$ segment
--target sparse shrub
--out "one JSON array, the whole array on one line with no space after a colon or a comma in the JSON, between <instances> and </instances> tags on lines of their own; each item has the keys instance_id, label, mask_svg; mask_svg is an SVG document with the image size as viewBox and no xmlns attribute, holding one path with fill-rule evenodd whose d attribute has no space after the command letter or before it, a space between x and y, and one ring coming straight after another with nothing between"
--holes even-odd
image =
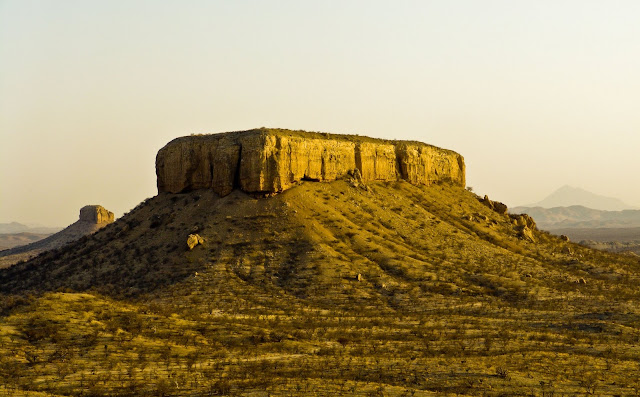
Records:
<instances>
[{"instance_id":1,"label":"sparse shrub","mask_svg":"<svg viewBox=\"0 0 640 397\"><path fill-rule=\"evenodd\" d=\"M511 377L508 370L502 367L497 367L496 370L496 376L502 379L507 380L511 380Z\"/></svg>"}]
</instances>

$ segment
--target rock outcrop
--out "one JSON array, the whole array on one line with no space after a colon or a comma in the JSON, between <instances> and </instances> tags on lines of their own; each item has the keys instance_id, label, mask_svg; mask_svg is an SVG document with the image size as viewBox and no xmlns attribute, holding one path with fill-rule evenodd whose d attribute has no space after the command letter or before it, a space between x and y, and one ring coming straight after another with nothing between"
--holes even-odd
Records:
<instances>
[{"instance_id":1,"label":"rock outcrop","mask_svg":"<svg viewBox=\"0 0 640 397\"><path fill-rule=\"evenodd\" d=\"M358 169L364 183L372 181L391 181L402 179L417 185L428 185L444 181L465 187L465 167L463 157L454 152L418 142L381 140L366 137L267 129L263 129L207 135L195 135L174 139L158 152L156 160L157 186L159 192L179 193L200 189L212 189L221 196L227 195L234 189L240 189L248 193L268 194L281 192L304 180L328 182L338 179Z\"/></svg>"},{"instance_id":2,"label":"rock outcrop","mask_svg":"<svg viewBox=\"0 0 640 397\"><path fill-rule=\"evenodd\" d=\"M80 214L79 221L84 222L94 223L95 224L110 223L114 222L114 214L103 207L99 205L88 205L80 208Z\"/></svg>"},{"instance_id":3,"label":"rock outcrop","mask_svg":"<svg viewBox=\"0 0 640 397\"><path fill-rule=\"evenodd\" d=\"M517 235L520 239L535 243L537 241L534 235L533 230L526 226L522 226L518 227L518 233Z\"/></svg>"},{"instance_id":4,"label":"rock outcrop","mask_svg":"<svg viewBox=\"0 0 640 397\"><path fill-rule=\"evenodd\" d=\"M484 198L478 200L482 203L489 208L496 212L500 214L507 214L508 210L508 207L503 203L497 201L493 201L489 199L487 195L485 195Z\"/></svg>"},{"instance_id":5,"label":"rock outcrop","mask_svg":"<svg viewBox=\"0 0 640 397\"><path fill-rule=\"evenodd\" d=\"M200 244L200 245L204 243L204 239L200 236L197 234L189 234L188 238L187 239L187 245L189 249L190 250L191 250L196 246Z\"/></svg>"},{"instance_id":6,"label":"rock outcrop","mask_svg":"<svg viewBox=\"0 0 640 397\"><path fill-rule=\"evenodd\" d=\"M533 230L537 230L537 226L533 218L530 216L526 214L511 214L509 215L511 219L513 224L517 226L525 226Z\"/></svg>"}]
</instances>

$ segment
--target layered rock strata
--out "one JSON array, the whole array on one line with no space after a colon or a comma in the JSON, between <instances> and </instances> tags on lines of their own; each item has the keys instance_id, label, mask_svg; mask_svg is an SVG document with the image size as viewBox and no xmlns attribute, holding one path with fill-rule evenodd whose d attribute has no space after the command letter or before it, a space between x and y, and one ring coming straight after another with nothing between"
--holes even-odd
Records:
<instances>
[{"instance_id":1,"label":"layered rock strata","mask_svg":"<svg viewBox=\"0 0 640 397\"><path fill-rule=\"evenodd\" d=\"M199 189L212 189L222 196L229 194L233 189L240 189L248 193L268 194L281 192L304 180L329 182L340 178L356 169L360 170L363 182L405 180L416 185L428 185L444 181L465 187L465 167L463 157L455 152L418 142L381 140L366 137L268 129L246 131L207 135L195 135L174 139L158 152L156 159L157 187L159 192L179 193Z\"/></svg>"}]
</instances>

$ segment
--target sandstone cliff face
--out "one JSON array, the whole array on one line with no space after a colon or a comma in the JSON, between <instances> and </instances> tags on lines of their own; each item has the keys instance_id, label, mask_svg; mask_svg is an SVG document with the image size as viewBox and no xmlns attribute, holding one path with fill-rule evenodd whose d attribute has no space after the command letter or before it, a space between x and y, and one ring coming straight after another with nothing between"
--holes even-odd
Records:
<instances>
[{"instance_id":1,"label":"sandstone cliff face","mask_svg":"<svg viewBox=\"0 0 640 397\"><path fill-rule=\"evenodd\" d=\"M454 152L417 142L379 140L360 136L349 136L282 130L259 129L248 131L184 137L173 140L159 151L156 160L157 185L159 192L179 193L208 187L224 197L236 188L249 193L268 194L281 192L304 180L322 181L326 182L335 180L356 169L360 170L363 182L405 179L415 185L425 185L445 181L461 186L465 186L465 169L463 157Z\"/></svg>"},{"instance_id":2,"label":"sandstone cliff face","mask_svg":"<svg viewBox=\"0 0 640 397\"><path fill-rule=\"evenodd\" d=\"M80 211L79 221L83 222L87 222L97 224L106 223L110 223L114 222L114 214L103 207L99 205L88 205L81 208Z\"/></svg>"}]
</instances>

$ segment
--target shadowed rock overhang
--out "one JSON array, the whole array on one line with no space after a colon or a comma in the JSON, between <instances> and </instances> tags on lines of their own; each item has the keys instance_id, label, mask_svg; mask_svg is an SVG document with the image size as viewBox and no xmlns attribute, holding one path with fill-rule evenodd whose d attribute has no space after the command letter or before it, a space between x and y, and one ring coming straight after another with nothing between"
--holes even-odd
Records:
<instances>
[{"instance_id":1,"label":"shadowed rock overhang","mask_svg":"<svg viewBox=\"0 0 640 397\"><path fill-rule=\"evenodd\" d=\"M201 189L212 189L221 196L227 195L234 189L256 194L269 194L281 192L304 180L328 182L338 179L356 169L360 170L363 182L405 180L415 185L428 185L441 182L446 182L465 187L465 167L463 157L455 152L419 142L385 140L353 135L341 135L263 128L254 130L205 135L194 135L174 139L159 151L156 158L156 168L158 192L178 193Z\"/></svg>"}]
</instances>

